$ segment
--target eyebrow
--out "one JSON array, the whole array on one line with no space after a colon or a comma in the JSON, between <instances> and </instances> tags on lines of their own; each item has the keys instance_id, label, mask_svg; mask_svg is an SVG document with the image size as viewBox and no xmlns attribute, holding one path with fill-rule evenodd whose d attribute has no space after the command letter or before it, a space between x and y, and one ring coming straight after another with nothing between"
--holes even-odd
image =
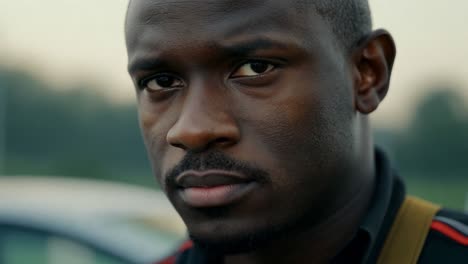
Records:
<instances>
[{"instance_id":1,"label":"eyebrow","mask_svg":"<svg viewBox=\"0 0 468 264\"><path fill-rule=\"evenodd\" d=\"M239 56L248 55L253 53L259 50L264 50L268 49L277 48L284 49L292 45L272 40L268 38L258 38L253 40L243 42L235 44L222 45L216 44L222 51L228 55L233 56Z\"/></svg>"},{"instance_id":2,"label":"eyebrow","mask_svg":"<svg viewBox=\"0 0 468 264\"><path fill-rule=\"evenodd\" d=\"M139 57L141 58L134 59L128 66L128 71L131 75L132 74L138 71L148 71L152 70L156 68L167 66L167 63L164 61L156 58L146 57Z\"/></svg>"},{"instance_id":3,"label":"eyebrow","mask_svg":"<svg viewBox=\"0 0 468 264\"><path fill-rule=\"evenodd\" d=\"M247 56L252 54L260 50L265 50L275 48L282 49L294 47L298 48L298 45L295 43L286 43L277 41L267 38L258 38L246 41L233 44L221 44L216 42L209 44L207 44L220 51L224 56L229 57L238 57ZM169 64L165 61L157 58L145 57L135 58L128 66L128 71L130 74L134 73L138 71L148 71L157 68L163 67Z\"/></svg>"}]
</instances>

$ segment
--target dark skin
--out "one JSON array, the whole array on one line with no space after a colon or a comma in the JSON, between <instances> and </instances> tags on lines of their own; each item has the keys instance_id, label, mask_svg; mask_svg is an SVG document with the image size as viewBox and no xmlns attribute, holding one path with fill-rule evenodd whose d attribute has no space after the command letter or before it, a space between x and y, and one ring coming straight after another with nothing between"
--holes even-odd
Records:
<instances>
[{"instance_id":1,"label":"dark skin","mask_svg":"<svg viewBox=\"0 0 468 264\"><path fill-rule=\"evenodd\" d=\"M396 48L391 37L385 30L372 32L350 49L342 47L327 22L312 10L303 10L293 1L272 0L238 1L217 0L207 1L133 0L129 8L126 30L130 74L137 88L138 108L141 129L155 175L186 224L190 234L196 239L222 245L226 241L243 243L243 238L271 231L273 235L266 240L260 239L247 250L226 251L224 263L302 263L305 258L314 263L327 263L352 239L369 204L372 194L375 174L373 148L367 116L376 109L387 93ZM246 162L266 173L266 181L252 182L253 190L234 202L222 208L200 208L187 204L176 187L170 184L168 173L189 153L201 159L211 151L218 151L235 161Z\"/></svg>"}]
</instances>

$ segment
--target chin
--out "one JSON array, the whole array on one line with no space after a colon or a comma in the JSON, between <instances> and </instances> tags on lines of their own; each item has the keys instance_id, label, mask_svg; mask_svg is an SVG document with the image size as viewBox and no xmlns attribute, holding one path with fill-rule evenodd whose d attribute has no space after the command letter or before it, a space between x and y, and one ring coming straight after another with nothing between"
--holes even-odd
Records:
<instances>
[{"instance_id":1,"label":"chin","mask_svg":"<svg viewBox=\"0 0 468 264\"><path fill-rule=\"evenodd\" d=\"M208 235L204 234L190 234L191 239L199 246L209 251L214 252L218 252L223 255L236 254L247 253L253 251L266 245L270 241L272 237L272 233L267 231L261 232L240 232L236 234L219 234L214 235L212 234Z\"/></svg>"},{"instance_id":2,"label":"chin","mask_svg":"<svg viewBox=\"0 0 468 264\"><path fill-rule=\"evenodd\" d=\"M271 241L289 233L289 228L285 225L278 225L250 226L245 223L241 224L230 225L226 223L219 223L217 224L208 222L203 224L197 228L189 228L189 234L191 239L199 246L211 252L218 252L222 255L232 255L250 252L267 246Z\"/></svg>"}]
</instances>

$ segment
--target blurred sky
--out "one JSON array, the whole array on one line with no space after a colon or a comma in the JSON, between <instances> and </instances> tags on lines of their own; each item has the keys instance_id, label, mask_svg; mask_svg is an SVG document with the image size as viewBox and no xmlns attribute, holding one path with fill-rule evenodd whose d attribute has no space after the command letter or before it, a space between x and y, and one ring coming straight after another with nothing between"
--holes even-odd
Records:
<instances>
[{"instance_id":1,"label":"blurred sky","mask_svg":"<svg viewBox=\"0 0 468 264\"><path fill-rule=\"evenodd\" d=\"M134 100L133 87L126 72L126 55L123 31L124 16L127 0L0 0L0 63L29 69L37 73L37 75L61 87L68 87L70 82L83 81L101 84L103 89L102 93L110 96L118 101L128 102ZM468 23L468 0L370 0L376 28L385 28L391 31L397 43L398 55L393 75L391 90L387 99L375 117L378 125L387 127L400 126L406 122L411 115L415 101L425 93L432 82L454 83L468 99Z\"/></svg>"}]
</instances>

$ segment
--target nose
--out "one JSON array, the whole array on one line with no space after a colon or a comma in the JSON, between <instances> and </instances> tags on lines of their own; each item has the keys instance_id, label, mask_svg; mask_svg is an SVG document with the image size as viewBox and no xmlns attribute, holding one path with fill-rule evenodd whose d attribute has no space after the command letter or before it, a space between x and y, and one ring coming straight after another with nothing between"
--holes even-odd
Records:
<instances>
[{"instance_id":1,"label":"nose","mask_svg":"<svg viewBox=\"0 0 468 264\"><path fill-rule=\"evenodd\" d=\"M239 141L240 135L239 128L234 118L230 112L229 106L225 97L222 93L210 92L207 89L202 88L189 92L185 97L179 117L175 124L169 130L167 136L167 142L173 146L188 151L193 151L200 152L212 148L224 148L234 145Z\"/></svg>"}]
</instances>

